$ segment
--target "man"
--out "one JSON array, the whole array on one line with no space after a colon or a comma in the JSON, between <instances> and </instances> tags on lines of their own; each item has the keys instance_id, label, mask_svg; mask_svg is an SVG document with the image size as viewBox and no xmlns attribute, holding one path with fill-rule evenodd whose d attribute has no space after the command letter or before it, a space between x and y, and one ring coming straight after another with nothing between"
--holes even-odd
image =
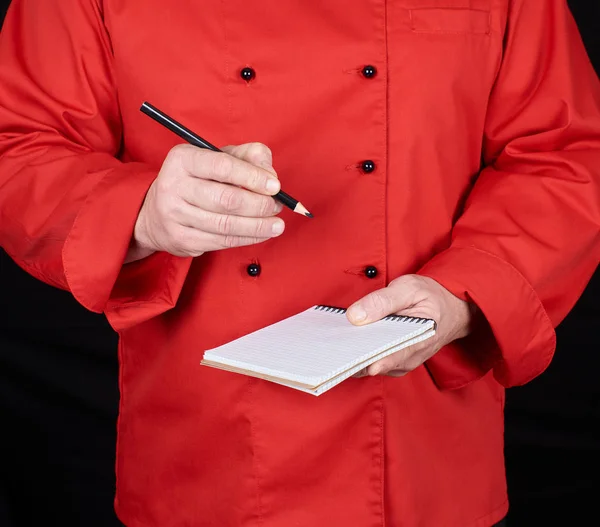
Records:
<instances>
[{"instance_id":1,"label":"man","mask_svg":"<svg viewBox=\"0 0 600 527\"><path fill-rule=\"evenodd\" d=\"M75 300L71 294L43 283L23 271L0 248L0 415L2 419L2 433L0 437L0 526L5 527L28 527L34 525L59 525L63 527L108 527L119 524L114 509L114 464L118 399L117 337L102 315L88 311ZM8 2L0 4L0 26Z\"/></svg>"},{"instance_id":2,"label":"man","mask_svg":"<svg viewBox=\"0 0 600 527\"><path fill-rule=\"evenodd\" d=\"M104 311L120 335L121 397L117 459L117 513L127 526L354 525L490 526L502 520L507 510L502 450L503 387L525 383L543 371L552 357L555 325L567 314L599 261L600 91L565 1L477 0L298 4L283 2L178 3L65 0L59 3L20 0L11 9L0 47L1 245L30 274L71 292L88 310ZM372 365L362 378L351 379L317 398L270 383L199 366L203 351L318 303L347 306L350 321L363 325L393 312L435 318L438 332L432 340ZM138 111L145 99L219 144L236 144L220 154L183 145ZM285 211L271 198L282 187L312 210L313 220Z\"/></svg>"}]
</instances>

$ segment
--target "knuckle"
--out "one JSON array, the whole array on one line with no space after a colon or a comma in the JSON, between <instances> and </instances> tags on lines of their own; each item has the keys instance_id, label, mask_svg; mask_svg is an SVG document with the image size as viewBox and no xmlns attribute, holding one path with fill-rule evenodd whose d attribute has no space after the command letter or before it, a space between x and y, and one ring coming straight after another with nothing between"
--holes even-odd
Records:
<instances>
[{"instance_id":1,"label":"knuckle","mask_svg":"<svg viewBox=\"0 0 600 527\"><path fill-rule=\"evenodd\" d=\"M254 168L249 168L247 176L247 184L249 188L254 189L259 189L263 187L265 182L265 177L258 169Z\"/></svg>"},{"instance_id":2,"label":"knuckle","mask_svg":"<svg viewBox=\"0 0 600 527\"><path fill-rule=\"evenodd\" d=\"M166 177L160 177L156 179L156 191L159 196L163 196L170 193L172 188L172 184L170 178Z\"/></svg>"},{"instance_id":3,"label":"knuckle","mask_svg":"<svg viewBox=\"0 0 600 527\"><path fill-rule=\"evenodd\" d=\"M190 145L185 144L181 144L173 147L167 154L165 160L165 164L169 166L175 166L182 167L189 170L190 158L194 152Z\"/></svg>"},{"instance_id":4,"label":"knuckle","mask_svg":"<svg viewBox=\"0 0 600 527\"><path fill-rule=\"evenodd\" d=\"M401 278L401 284L404 288L409 289L413 291L416 291L422 288L423 284L421 277L412 274L410 275L406 275Z\"/></svg>"},{"instance_id":5,"label":"knuckle","mask_svg":"<svg viewBox=\"0 0 600 527\"><path fill-rule=\"evenodd\" d=\"M224 249L236 247L240 245L238 236L230 235L225 235L227 236L223 236L221 244Z\"/></svg>"},{"instance_id":6,"label":"knuckle","mask_svg":"<svg viewBox=\"0 0 600 527\"><path fill-rule=\"evenodd\" d=\"M396 278L390 282L390 285L394 284L392 285L403 287L416 287L418 280L415 275L403 275Z\"/></svg>"},{"instance_id":7,"label":"knuckle","mask_svg":"<svg viewBox=\"0 0 600 527\"><path fill-rule=\"evenodd\" d=\"M269 236L268 232L267 234L268 227L267 222L261 219L257 219L253 231L253 237L260 238L270 237Z\"/></svg>"},{"instance_id":8,"label":"knuckle","mask_svg":"<svg viewBox=\"0 0 600 527\"><path fill-rule=\"evenodd\" d=\"M391 312L391 301L389 297L381 292L374 292L370 297L370 301L373 309L380 314L389 313Z\"/></svg>"},{"instance_id":9,"label":"knuckle","mask_svg":"<svg viewBox=\"0 0 600 527\"><path fill-rule=\"evenodd\" d=\"M263 151L261 143L257 142L251 142L246 144L246 154L248 158L252 157L256 157L257 155L261 155Z\"/></svg>"},{"instance_id":10,"label":"knuckle","mask_svg":"<svg viewBox=\"0 0 600 527\"><path fill-rule=\"evenodd\" d=\"M216 232L223 235L230 235L233 229L233 217L229 215L217 215L215 219L215 224Z\"/></svg>"},{"instance_id":11,"label":"knuckle","mask_svg":"<svg viewBox=\"0 0 600 527\"><path fill-rule=\"evenodd\" d=\"M416 289L422 287L423 283L423 282L420 276L410 274L412 275L407 275L404 277L406 285Z\"/></svg>"},{"instance_id":12,"label":"knuckle","mask_svg":"<svg viewBox=\"0 0 600 527\"><path fill-rule=\"evenodd\" d=\"M233 187L224 187L218 199L220 206L229 211L234 212L238 211L242 208L243 200L241 194Z\"/></svg>"},{"instance_id":13,"label":"knuckle","mask_svg":"<svg viewBox=\"0 0 600 527\"><path fill-rule=\"evenodd\" d=\"M185 149L185 145L177 145L170 149L166 156L165 161L171 162L179 162L184 155Z\"/></svg>"},{"instance_id":14,"label":"knuckle","mask_svg":"<svg viewBox=\"0 0 600 527\"><path fill-rule=\"evenodd\" d=\"M263 161L272 161L272 152L267 146L262 143L258 142L253 142L248 145L247 156L248 161L253 162L259 163Z\"/></svg>"},{"instance_id":15,"label":"knuckle","mask_svg":"<svg viewBox=\"0 0 600 527\"><path fill-rule=\"evenodd\" d=\"M268 198L262 198L259 205L259 215L262 216L268 216L272 215L275 209L274 204L272 199Z\"/></svg>"},{"instance_id":16,"label":"knuckle","mask_svg":"<svg viewBox=\"0 0 600 527\"><path fill-rule=\"evenodd\" d=\"M228 154L224 153L213 153L215 154L210 156L211 160L211 173L216 176L225 181L231 181L231 174L233 170L233 160Z\"/></svg>"}]
</instances>

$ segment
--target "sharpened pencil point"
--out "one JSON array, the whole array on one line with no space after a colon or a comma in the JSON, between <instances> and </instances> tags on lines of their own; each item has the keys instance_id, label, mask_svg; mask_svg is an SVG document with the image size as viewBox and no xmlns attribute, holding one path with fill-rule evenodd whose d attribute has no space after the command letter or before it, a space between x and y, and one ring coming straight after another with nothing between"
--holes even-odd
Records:
<instances>
[{"instance_id":1,"label":"sharpened pencil point","mask_svg":"<svg viewBox=\"0 0 600 527\"><path fill-rule=\"evenodd\" d=\"M312 213L310 213L299 201L294 208L294 212L295 212L306 217L311 218L313 217Z\"/></svg>"}]
</instances>

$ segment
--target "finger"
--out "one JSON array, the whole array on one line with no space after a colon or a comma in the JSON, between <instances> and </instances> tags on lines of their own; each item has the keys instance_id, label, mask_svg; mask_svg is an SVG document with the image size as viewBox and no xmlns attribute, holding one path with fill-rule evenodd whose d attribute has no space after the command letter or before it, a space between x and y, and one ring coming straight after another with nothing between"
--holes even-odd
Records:
<instances>
[{"instance_id":1,"label":"finger","mask_svg":"<svg viewBox=\"0 0 600 527\"><path fill-rule=\"evenodd\" d=\"M368 375L366 366L365 368L363 368L353 375L354 378L360 378L364 377Z\"/></svg>"},{"instance_id":2,"label":"finger","mask_svg":"<svg viewBox=\"0 0 600 527\"><path fill-rule=\"evenodd\" d=\"M371 376L382 375L388 374L389 372L396 371L406 371L402 366L402 362L399 358L392 355L374 363L367 368L367 375Z\"/></svg>"},{"instance_id":3,"label":"finger","mask_svg":"<svg viewBox=\"0 0 600 527\"><path fill-rule=\"evenodd\" d=\"M220 250L230 248L257 244L265 241L269 238L262 238L238 236L226 236L204 232L193 228L181 226L181 230L178 232L172 248L169 252L178 256L197 256L207 251Z\"/></svg>"},{"instance_id":4,"label":"finger","mask_svg":"<svg viewBox=\"0 0 600 527\"><path fill-rule=\"evenodd\" d=\"M204 232L226 236L248 237L255 238L269 238L278 236L282 234L285 228L285 224L283 220L277 217L267 217L261 218L247 217L215 213L195 207L187 203L183 203L181 207L174 213L174 219L184 226L193 228Z\"/></svg>"},{"instance_id":5,"label":"finger","mask_svg":"<svg viewBox=\"0 0 600 527\"><path fill-rule=\"evenodd\" d=\"M205 179L209 179L223 183L240 186L257 193L268 195L275 195L281 189L279 181L271 171L262 168L224 152L214 152L190 146L187 148L180 147L181 165L186 172L195 177Z\"/></svg>"},{"instance_id":6,"label":"finger","mask_svg":"<svg viewBox=\"0 0 600 527\"><path fill-rule=\"evenodd\" d=\"M272 152L266 145L256 142L239 145L222 147L223 151L233 156L252 164L263 168L276 176L277 175L273 167L273 157Z\"/></svg>"},{"instance_id":7,"label":"finger","mask_svg":"<svg viewBox=\"0 0 600 527\"><path fill-rule=\"evenodd\" d=\"M238 247L257 244L262 243L268 240L270 238L259 238L239 236L230 236L214 235L215 250L219 250Z\"/></svg>"},{"instance_id":8,"label":"finger","mask_svg":"<svg viewBox=\"0 0 600 527\"><path fill-rule=\"evenodd\" d=\"M426 341L418 342L386 357L375 362L367 368L367 374L371 376L380 375L388 375L392 372L400 372L392 376L400 376L412 371L418 367L438 349L436 344L428 340Z\"/></svg>"},{"instance_id":9,"label":"finger","mask_svg":"<svg viewBox=\"0 0 600 527\"><path fill-rule=\"evenodd\" d=\"M251 217L265 217L272 216L281 212L283 205L271 197L259 194L234 186L208 180L200 180L196 178L187 178L182 183L179 190L180 196L188 203L198 208L217 213Z\"/></svg>"},{"instance_id":10,"label":"finger","mask_svg":"<svg viewBox=\"0 0 600 527\"><path fill-rule=\"evenodd\" d=\"M408 281L404 283L399 282L382 289L378 290L367 295L348 308L347 313L348 320L356 325L364 325L378 320L412 306L415 297L416 289L416 284Z\"/></svg>"},{"instance_id":11,"label":"finger","mask_svg":"<svg viewBox=\"0 0 600 527\"><path fill-rule=\"evenodd\" d=\"M409 373L408 371L400 370L391 370L381 375L383 375L391 377L402 377Z\"/></svg>"}]
</instances>

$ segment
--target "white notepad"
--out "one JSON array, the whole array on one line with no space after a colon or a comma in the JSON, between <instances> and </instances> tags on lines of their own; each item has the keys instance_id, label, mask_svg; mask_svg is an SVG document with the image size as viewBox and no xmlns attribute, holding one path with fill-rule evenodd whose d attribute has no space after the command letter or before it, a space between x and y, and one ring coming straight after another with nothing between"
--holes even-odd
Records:
<instances>
[{"instance_id":1,"label":"white notepad","mask_svg":"<svg viewBox=\"0 0 600 527\"><path fill-rule=\"evenodd\" d=\"M403 348L431 337L435 334L435 321L428 319L399 316L389 316L377 322L362 326L354 326L346 318L345 309L318 305L221 346L206 351L201 364L224 370L256 377L315 395L320 395L374 362Z\"/></svg>"}]
</instances>

